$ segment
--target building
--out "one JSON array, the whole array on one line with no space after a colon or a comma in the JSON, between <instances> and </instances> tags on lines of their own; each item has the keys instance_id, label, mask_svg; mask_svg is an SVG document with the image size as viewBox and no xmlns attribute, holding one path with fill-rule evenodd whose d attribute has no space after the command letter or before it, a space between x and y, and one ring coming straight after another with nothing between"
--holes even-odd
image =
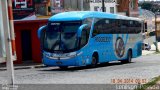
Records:
<instances>
[{"instance_id":1,"label":"building","mask_svg":"<svg viewBox=\"0 0 160 90\"><path fill-rule=\"evenodd\" d=\"M124 15L135 17L139 16L138 5L138 0L104 0L105 2L105 12L114 13ZM102 0L90 0L90 10L93 11L102 11Z\"/></svg>"},{"instance_id":2,"label":"building","mask_svg":"<svg viewBox=\"0 0 160 90\"><path fill-rule=\"evenodd\" d=\"M18 64L29 62L33 62L40 63L41 61L41 54L40 43L37 34L38 29L43 25L45 25L47 23L47 19L38 19L36 15L50 15L49 10L50 4L49 6L50 2L49 0L13 0L12 5L13 9L14 21L14 30L15 34L16 50L17 60L14 62Z\"/></svg>"},{"instance_id":3,"label":"building","mask_svg":"<svg viewBox=\"0 0 160 90\"><path fill-rule=\"evenodd\" d=\"M38 16L50 16L51 14L51 6L50 8L51 4L50 0L34 0L35 6L34 5L35 9L35 14Z\"/></svg>"},{"instance_id":4,"label":"building","mask_svg":"<svg viewBox=\"0 0 160 90\"><path fill-rule=\"evenodd\" d=\"M36 19L38 20L24 20L14 21L15 35L16 48L17 60L14 62L18 64L29 62L41 63L41 55L40 42L37 35L37 32L39 28L40 27L46 24L47 23L47 19L40 20Z\"/></svg>"},{"instance_id":5,"label":"building","mask_svg":"<svg viewBox=\"0 0 160 90\"><path fill-rule=\"evenodd\" d=\"M117 2L116 1L118 0L105 0L105 10L104 8L105 12L113 13L117 13L117 9L116 5L117 7ZM93 11L102 11L102 0L90 0L90 10Z\"/></svg>"},{"instance_id":6,"label":"building","mask_svg":"<svg viewBox=\"0 0 160 90\"><path fill-rule=\"evenodd\" d=\"M138 5L138 0L117 0L117 12L120 13L121 13L128 16L135 17L139 16Z\"/></svg>"},{"instance_id":7,"label":"building","mask_svg":"<svg viewBox=\"0 0 160 90\"><path fill-rule=\"evenodd\" d=\"M60 12L69 11L78 11L82 10L86 11L90 10L91 11L102 11L102 0L51 0L51 10L52 14L55 14ZM104 0L105 2L105 12L114 13L116 13L124 15L137 17L139 15L138 6L138 0Z\"/></svg>"},{"instance_id":8,"label":"building","mask_svg":"<svg viewBox=\"0 0 160 90\"><path fill-rule=\"evenodd\" d=\"M89 4L89 0L51 0L51 10L52 14L55 14L60 12L69 11L77 11L86 10L84 11L90 10L89 7L90 9Z\"/></svg>"},{"instance_id":9,"label":"building","mask_svg":"<svg viewBox=\"0 0 160 90\"><path fill-rule=\"evenodd\" d=\"M34 0L36 1L35 4L35 10L37 15L52 15L50 14L54 15L54 14L66 11L82 11L80 10L87 11L89 10L94 11L102 11L102 0ZM104 0L105 2L105 12L114 13L116 13L129 16L135 17L139 16L138 5L138 0Z\"/></svg>"}]
</instances>

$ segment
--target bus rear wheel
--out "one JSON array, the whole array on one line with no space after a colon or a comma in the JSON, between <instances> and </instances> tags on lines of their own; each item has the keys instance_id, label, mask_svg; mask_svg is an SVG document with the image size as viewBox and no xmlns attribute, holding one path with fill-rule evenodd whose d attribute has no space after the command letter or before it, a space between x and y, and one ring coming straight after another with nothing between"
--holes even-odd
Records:
<instances>
[{"instance_id":1,"label":"bus rear wheel","mask_svg":"<svg viewBox=\"0 0 160 90\"><path fill-rule=\"evenodd\" d=\"M130 49L128 52L127 59L120 61L123 63L131 63L132 59L132 51Z\"/></svg>"},{"instance_id":2,"label":"bus rear wheel","mask_svg":"<svg viewBox=\"0 0 160 90\"><path fill-rule=\"evenodd\" d=\"M68 69L68 66L59 66L59 68L65 70L63 69Z\"/></svg>"}]
</instances>

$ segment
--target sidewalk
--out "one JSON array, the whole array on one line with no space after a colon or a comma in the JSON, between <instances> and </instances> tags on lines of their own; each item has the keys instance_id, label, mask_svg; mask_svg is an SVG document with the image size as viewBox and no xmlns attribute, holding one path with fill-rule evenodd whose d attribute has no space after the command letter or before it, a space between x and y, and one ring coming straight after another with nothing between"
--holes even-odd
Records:
<instances>
[{"instance_id":1,"label":"sidewalk","mask_svg":"<svg viewBox=\"0 0 160 90\"><path fill-rule=\"evenodd\" d=\"M156 48L154 44L151 45L151 50L150 51L144 50L142 51L142 55L147 55L156 53ZM160 42L158 42L158 48L160 51Z\"/></svg>"},{"instance_id":2,"label":"sidewalk","mask_svg":"<svg viewBox=\"0 0 160 90\"><path fill-rule=\"evenodd\" d=\"M150 51L144 50L142 51L142 55L151 55L151 54L155 54L156 53L156 48L154 44L151 45L151 50ZM151 86L149 86L150 84L147 85L147 87L151 87L152 88L152 87L155 88L155 87L153 87L154 85L160 85L160 80ZM160 42L158 42L158 48L160 50ZM158 87L158 89L155 89L155 90L159 90L160 88ZM145 90L145 89L138 89L138 90ZM149 90L151 90L150 88ZM153 83L153 82L152 82ZM157 88L157 87L156 87ZM148 90L148 89L147 89Z\"/></svg>"},{"instance_id":3,"label":"sidewalk","mask_svg":"<svg viewBox=\"0 0 160 90\"><path fill-rule=\"evenodd\" d=\"M42 68L46 67L46 66L40 63L33 63L29 62L31 63L18 64L14 64L14 69L16 70L21 69L25 69L38 68ZM0 71L4 71L8 68L6 68L6 64L0 64Z\"/></svg>"}]
</instances>

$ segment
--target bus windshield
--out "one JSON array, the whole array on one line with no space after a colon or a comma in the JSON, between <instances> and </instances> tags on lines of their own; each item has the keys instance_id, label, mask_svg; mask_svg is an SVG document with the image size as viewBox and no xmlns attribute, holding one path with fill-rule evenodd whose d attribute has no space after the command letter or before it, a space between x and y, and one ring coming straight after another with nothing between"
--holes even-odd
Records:
<instances>
[{"instance_id":1,"label":"bus windshield","mask_svg":"<svg viewBox=\"0 0 160 90\"><path fill-rule=\"evenodd\" d=\"M78 21L74 22L49 22L48 25L44 38L44 50L51 52L65 52L63 53L71 52L78 49L79 45L78 41L79 41L77 37L77 33L79 26L80 28L81 23L80 21L76 22Z\"/></svg>"}]
</instances>

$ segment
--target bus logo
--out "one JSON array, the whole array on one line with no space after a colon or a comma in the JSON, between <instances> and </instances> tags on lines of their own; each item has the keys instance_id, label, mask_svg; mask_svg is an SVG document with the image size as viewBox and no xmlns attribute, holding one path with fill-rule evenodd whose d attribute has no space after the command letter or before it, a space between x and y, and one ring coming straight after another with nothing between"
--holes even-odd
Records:
<instances>
[{"instance_id":1,"label":"bus logo","mask_svg":"<svg viewBox=\"0 0 160 90\"><path fill-rule=\"evenodd\" d=\"M122 38L120 37L118 37L115 44L115 48L117 56L121 58L122 57L123 57L125 50L124 42Z\"/></svg>"}]
</instances>

